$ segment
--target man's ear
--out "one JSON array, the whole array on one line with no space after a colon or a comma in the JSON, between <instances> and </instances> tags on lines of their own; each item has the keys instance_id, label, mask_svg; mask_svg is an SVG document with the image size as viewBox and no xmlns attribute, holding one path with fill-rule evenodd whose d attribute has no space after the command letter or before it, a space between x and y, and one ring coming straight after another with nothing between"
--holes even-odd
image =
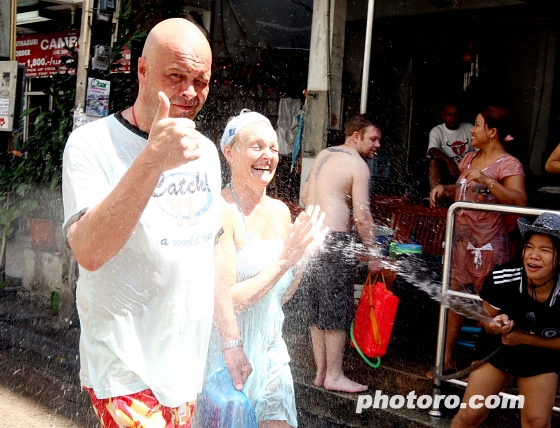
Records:
<instances>
[{"instance_id":1,"label":"man's ear","mask_svg":"<svg viewBox=\"0 0 560 428\"><path fill-rule=\"evenodd\" d=\"M359 142L361 139L361 137L360 132L356 131L355 130L352 134L352 137L355 142Z\"/></svg>"},{"instance_id":2,"label":"man's ear","mask_svg":"<svg viewBox=\"0 0 560 428\"><path fill-rule=\"evenodd\" d=\"M139 81L142 81L146 79L147 67L148 67L146 59L143 57L139 57L138 60L137 72Z\"/></svg>"}]
</instances>

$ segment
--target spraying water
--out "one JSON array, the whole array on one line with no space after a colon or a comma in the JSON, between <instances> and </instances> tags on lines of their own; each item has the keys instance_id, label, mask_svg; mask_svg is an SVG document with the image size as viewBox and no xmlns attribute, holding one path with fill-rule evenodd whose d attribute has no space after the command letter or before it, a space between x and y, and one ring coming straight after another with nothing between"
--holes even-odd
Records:
<instances>
[{"instance_id":1,"label":"spraying water","mask_svg":"<svg viewBox=\"0 0 560 428\"><path fill-rule=\"evenodd\" d=\"M472 319L483 322L492 322L494 317L490 317L483 308L481 302L475 299L468 299L452 295L442 295L441 291L442 285L439 276L439 272L434 272L423 259L415 257L405 257L398 261L398 274L408 282L426 293L432 299L444 305L454 312ZM468 292L468 290L460 290L464 292Z\"/></svg>"},{"instance_id":2,"label":"spraying water","mask_svg":"<svg viewBox=\"0 0 560 428\"><path fill-rule=\"evenodd\" d=\"M382 263L382 268L390 270L394 270L398 273L398 277L403 279L410 284L426 293L430 298L444 305L450 310L456 313L475 320L483 322L492 322L494 317L490 317L484 310L480 301L475 299L468 299L452 295L442 295L441 269L434 269L433 264L419 257L411 256L402 256L395 260L390 260L384 257ZM378 257L383 256L377 248L369 252L370 256ZM363 253L363 249L359 249L357 253ZM469 292L469 290L459 290L463 292Z\"/></svg>"}]
</instances>

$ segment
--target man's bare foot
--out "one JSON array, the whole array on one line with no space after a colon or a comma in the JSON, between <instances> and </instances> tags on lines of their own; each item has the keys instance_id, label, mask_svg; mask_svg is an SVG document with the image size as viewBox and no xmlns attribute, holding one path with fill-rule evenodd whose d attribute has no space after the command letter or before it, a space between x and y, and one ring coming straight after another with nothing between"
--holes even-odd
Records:
<instances>
[{"instance_id":1,"label":"man's bare foot","mask_svg":"<svg viewBox=\"0 0 560 428\"><path fill-rule=\"evenodd\" d=\"M368 386L357 383L342 375L339 379L333 380L326 378L323 383L323 387L328 390L335 391L354 393L366 391L368 388Z\"/></svg>"},{"instance_id":2,"label":"man's bare foot","mask_svg":"<svg viewBox=\"0 0 560 428\"><path fill-rule=\"evenodd\" d=\"M323 387L325 379L325 374L317 372L316 377L313 383L314 383L314 385L319 387Z\"/></svg>"}]
</instances>

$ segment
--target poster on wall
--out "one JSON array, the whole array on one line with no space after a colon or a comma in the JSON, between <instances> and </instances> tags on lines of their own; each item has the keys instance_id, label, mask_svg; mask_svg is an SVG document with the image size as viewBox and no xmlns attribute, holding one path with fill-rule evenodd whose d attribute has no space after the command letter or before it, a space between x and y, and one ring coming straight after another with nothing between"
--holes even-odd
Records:
<instances>
[{"instance_id":1,"label":"poster on wall","mask_svg":"<svg viewBox=\"0 0 560 428\"><path fill-rule=\"evenodd\" d=\"M13 122L16 99L17 69L18 65L16 61L0 61L0 131L4 131L11 132L13 129Z\"/></svg>"},{"instance_id":2,"label":"poster on wall","mask_svg":"<svg viewBox=\"0 0 560 428\"><path fill-rule=\"evenodd\" d=\"M122 48L121 55L122 53L122 58L114 63L118 66L117 67L112 69L112 72L121 73L130 73L130 68L131 50L126 45Z\"/></svg>"},{"instance_id":3,"label":"poster on wall","mask_svg":"<svg viewBox=\"0 0 560 428\"><path fill-rule=\"evenodd\" d=\"M47 77L58 72L64 72L65 68L61 67L62 63L61 57L69 54L68 48L78 48L80 30L70 30L44 34L38 34L18 36L16 40L16 60L26 67L26 77Z\"/></svg>"},{"instance_id":4,"label":"poster on wall","mask_svg":"<svg viewBox=\"0 0 560 428\"><path fill-rule=\"evenodd\" d=\"M110 83L109 81L92 78L88 78L88 85L86 97L86 108L85 112L87 116L101 117L108 116L109 106Z\"/></svg>"}]
</instances>

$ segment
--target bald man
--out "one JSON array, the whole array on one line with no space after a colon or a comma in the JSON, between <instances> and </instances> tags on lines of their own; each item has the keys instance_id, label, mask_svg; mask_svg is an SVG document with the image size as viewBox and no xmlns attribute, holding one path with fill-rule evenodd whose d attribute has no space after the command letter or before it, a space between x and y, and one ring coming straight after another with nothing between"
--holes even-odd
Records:
<instances>
[{"instance_id":1,"label":"bald man","mask_svg":"<svg viewBox=\"0 0 560 428\"><path fill-rule=\"evenodd\" d=\"M133 107L76 129L67 142L63 162L64 230L80 269L77 291L77 303L81 326L80 352L82 385L89 393L103 427L134 426L146 417L158 427L189 427L197 394L201 389L214 305L215 269L213 259L214 245L220 229L220 166L217 151L213 143L196 131L194 121L208 96L212 57L209 44L201 32L185 19L170 19L157 24L148 35L142 55L138 62L139 93ZM240 390L251 371L243 350L227 290L216 291L216 309L223 322L217 323L224 342L224 355L236 386Z\"/></svg>"}]
</instances>

